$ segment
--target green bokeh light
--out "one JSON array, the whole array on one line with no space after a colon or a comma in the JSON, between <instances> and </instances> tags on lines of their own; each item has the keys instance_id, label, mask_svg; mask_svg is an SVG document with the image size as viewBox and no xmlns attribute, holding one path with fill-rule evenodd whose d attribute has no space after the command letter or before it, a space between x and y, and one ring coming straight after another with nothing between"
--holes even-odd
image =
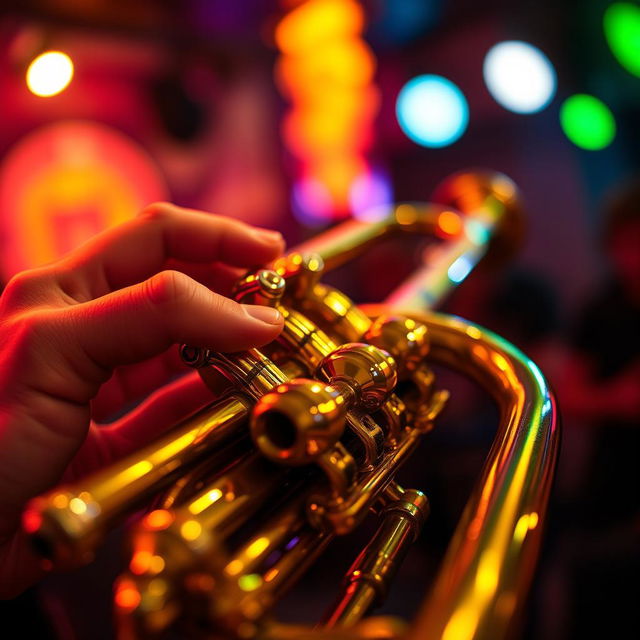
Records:
<instances>
[{"instance_id":1,"label":"green bokeh light","mask_svg":"<svg viewBox=\"0 0 640 640\"><path fill-rule=\"evenodd\" d=\"M605 36L614 55L622 66L628 71L636 76L640 76L640 7L627 2L616 2L609 6L605 12L603 22Z\"/></svg>"},{"instance_id":2,"label":"green bokeh light","mask_svg":"<svg viewBox=\"0 0 640 640\"><path fill-rule=\"evenodd\" d=\"M607 147L614 139L616 132L616 125L614 117L610 110L603 102L592 96L584 94L577 94L565 100L560 109L560 120L563 131L576 146L589 150L598 150Z\"/></svg>"}]
</instances>

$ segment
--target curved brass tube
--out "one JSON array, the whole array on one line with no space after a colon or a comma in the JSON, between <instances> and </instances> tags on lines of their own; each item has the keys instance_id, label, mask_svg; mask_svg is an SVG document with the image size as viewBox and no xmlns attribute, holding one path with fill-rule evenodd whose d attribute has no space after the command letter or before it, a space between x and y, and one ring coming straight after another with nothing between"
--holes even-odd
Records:
<instances>
[{"instance_id":1,"label":"curved brass tube","mask_svg":"<svg viewBox=\"0 0 640 640\"><path fill-rule=\"evenodd\" d=\"M360 255L383 238L402 233L440 238L447 241L425 256L423 264L383 302L394 307L422 309L436 307L459 284L463 281L481 259L489 253L501 260L515 251L522 235L523 222L518 192L514 183L503 174L492 172L461 172L446 179L434 192L433 203L402 203L391 206L386 217L375 223L349 220L313 238L295 249L299 253L316 253L323 259L326 273Z\"/></svg>"},{"instance_id":2,"label":"curved brass tube","mask_svg":"<svg viewBox=\"0 0 640 640\"><path fill-rule=\"evenodd\" d=\"M521 606L535 568L549 493L559 447L558 413L554 397L538 367L525 355L505 340L485 329L455 317L431 313L397 310L428 326L431 342L430 360L447 366L467 375L485 388L498 402L501 416L499 428L479 481L475 486L451 542L430 596L425 601L407 636L408 640L493 640L506 637L517 607ZM377 316L389 308L372 305L364 308L369 316Z\"/></svg>"}]
</instances>

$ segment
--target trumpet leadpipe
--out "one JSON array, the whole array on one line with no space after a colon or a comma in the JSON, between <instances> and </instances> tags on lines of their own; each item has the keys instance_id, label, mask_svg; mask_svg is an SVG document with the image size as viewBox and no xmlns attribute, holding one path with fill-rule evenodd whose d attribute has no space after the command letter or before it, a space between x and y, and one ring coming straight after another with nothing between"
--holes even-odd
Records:
<instances>
[{"instance_id":1,"label":"trumpet leadpipe","mask_svg":"<svg viewBox=\"0 0 640 640\"><path fill-rule=\"evenodd\" d=\"M73 485L63 486L30 502L23 517L25 530L30 534L35 550L54 567L68 567L86 563L92 559L94 551L111 527L158 492L173 482L191 464L196 462L207 452L220 446L234 437L238 427L249 414L251 404L246 397L239 394L227 397L200 410L185 420L169 433L105 470L99 472Z\"/></svg>"}]
</instances>

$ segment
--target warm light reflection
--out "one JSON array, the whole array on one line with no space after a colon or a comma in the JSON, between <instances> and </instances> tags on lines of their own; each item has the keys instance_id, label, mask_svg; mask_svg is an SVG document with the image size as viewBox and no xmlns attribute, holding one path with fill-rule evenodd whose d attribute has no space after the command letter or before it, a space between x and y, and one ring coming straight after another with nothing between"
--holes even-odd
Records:
<instances>
[{"instance_id":1,"label":"warm light reflection","mask_svg":"<svg viewBox=\"0 0 640 640\"><path fill-rule=\"evenodd\" d=\"M498 583L499 562L500 558L494 549L489 548L483 552L479 565L478 571L476 575L475 588L479 596L487 598L492 597Z\"/></svg>"},{"instance_id":2,"label":"warm light reflection","mask_svg":"<svg viewBox=\"0 0 640 640\"><path fill-rule=\"evenodd\" d=\"M246 553L249 558L254 559L258 557L269 545L269 539L264 536L258 538L250 544L247 549Z\"/></svg>"},{"instance_id":3,"label":"warm light reflection","mask_svg":"<svg viewBox=\"0 0 640 640\"><path fill-rule=\"evenodd\" d=\"M475 610L468 607L457 610L447 625L442 636L443 640L467 640L472 638L478 622L478 616Z\"/></svg>"},{"instance_id":4,"label":"warm light reflection","mask_svg":"<svg viewBox=\"0 0 640 640\"><path fill-rule=\"evenodd\" d=\"M145 550L138 550L133 555L129 565L130 571L137 575L141 575L147 571L151 564L152 552Z\"/></svg>"},{"instance_id":5,"label":"warm light reflection","mask_svg":"<svg viewBox=\"0 0 640 640\"><path fill-rule=\"evenodd\" d=\"M397 207L395 213L396 219L399 225L410 225L415 223L417 219L417 213L416 208L412 206L407 204L402 204Z\"/></svg>"},{"instance_id":6,"label":"warm light reflection","mask_svg":"<svg viewBox=\"0 0 640 640\"><path fill-rule=\"evenodd\" d=\"M276 567L273 567L266 572L264 576L264 582L268 582L267 583L272 581L277 577L280 572Z\"/></svg>"},{"instance_id":7,"label":"warm light reflection","mask_svg":"<svg viewBox=\"0 0 640 640\"><path fill-rule=\"evenodd\" d=\"M69 503L69 499L67 495L61 493L56 495L52 500L52 504L59 509L63 509L67 507Z\"/></svg>"},{"instance_id":8,"label":"warm light reflection","mask_svg":"<svg viewBox=\"0 0 640 640\"><path fill-rule=\"evenodd\" d=\"M23 527L26 532L30 534L34 533L39 530L42 524L42 517L40 513L32 509L28 509L23 515L22 521Z\"/></svg>"},{"instance_id":9,"label":"warm light reflection","mask_svg":"<svg viewBox=\"0 0 640 640\"><path fill-rule=\"evenodd\" d=\"M83 515L87 511L87 507L86 503L82 500L79 497L73 498L69 501L69 508L74 514L79 515Z\"/></svg>"},{"instance_id":10,"label":"warm light reflection","mask_svg":"<svg viewBox=\"0 0 640 640\"><path fill-rule=\"evenodd\" d=\"M244 563L239 559L233 559L225 568L225 573L230 576L234 576L239 574L244 568Z\"/></svg>"},{"instance_id":11,"label":"warm light reflection","mask_svg":"<svg viewBox=\"0 0 640 640\"><path fill-rule=\"evenodd\" d=\"M455 236L461 234L463 227L462 220L458 214L452 211L444 211L439 214L437 221L438 228L447 235Z\"/></svg>"},{"instance_id":12,"label":"warm light reflection","mask_svg":"<svg viewBox=\"0 0 640 640\"><path fill-rule=\"evenodd\" d=\"M28 68L26 76L26 81L30 91L34 94L41 97L49 97L60 93L67 87L73 78L74 68L72 61L68 55L59 51L48 51L40 55L33 60Z\"/></svg>"},{"instance_id":13,"label":"warm light reflection","mask_svg":"<svg viewBox=\"0 0 640 640\"><path fill-rule=\"evenodd\" d=\"M262 584L262 578L257 574L246 574L248 575L241 576L238 580L238 585L242 591L250 592L259 588Z\"/></svg>"},{"instance_id":14,"label":"warm light reflection","mask_svg":"<svg viewBox=\"0 0 640 640\"><path fill-rule=\"evenodd\" d=\"M219 500L223 495L221 490L216 488L193 501L193 502L189 504L189 510L193 515L197 515Z\"/></svg>"},{"instance_id":15,"label":"warm light reflection","mask_svg":"<svg viewBox=\"0 0 640 640\"><path fill-rule=\"evenodd\" d=\"M180 532L183 538L189 541L195 540L199 537L202 532L202 527L198 521L194 520L188 520L182 524L180 528Z\"/></svg>"},{"instance_id":16,"label":"warm light reflection","mask_svg":"<svg viewBox=\"0 0 640 640\"><path fill-rule=\"evenodd\" d=\"M115 602L120 609L126 612L131 612L140 604L141 600L140 594L133 582L126 580L122 580L116 589Z\"/></svg>"},{"instance_id":17,"label":"warm light reflection","mask_svg":"<svg viewBox=\"0 0 640 640\"><path fill-rule=\"evenodd\" d=\"M170 526L174 519L173 514L167 510L162 509L158 510L155 510L148 514L143 521L146 529L153 531L158 531L163 530Z\"/></svg>"}]
</instances>

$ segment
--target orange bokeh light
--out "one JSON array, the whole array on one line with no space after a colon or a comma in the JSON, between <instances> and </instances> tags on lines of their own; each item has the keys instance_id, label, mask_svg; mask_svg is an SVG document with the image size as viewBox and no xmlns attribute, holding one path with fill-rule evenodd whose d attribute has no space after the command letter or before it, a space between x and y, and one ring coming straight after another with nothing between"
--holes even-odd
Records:
<instances>
[{"instance_id":1,"label":"orange bokeh light","mask_svg":"<svg viewBox=\"0 0 640 640\"><path fill-rule=\"evenodd\" d=\"M356 2L352 0L311 0L295 8L282 19L275 30L275 40L279 49L286 54L294 54L320 48L329 41L359 34L362 30L364 25L364 13L362 7Z\"/></svg>"},{"instance_id":2,"label":"orange bokeh light","mask_svg":"<svg viewBox=\"0 0 640 640\"><path fill-rule=\"evenodd\" d=\"M456 236L462 233L463 227L462 221L459 215L452 211L444 211L439 214L437 221L438 229L446 235L452 236Z\"/></svg>"},{"instance_id":3,"label":"orange bokeh light","mask_svg":"<svg viewBox=\"0 0 640 640\"><path fill-rule=\"evenodd\" d=\"M18 142L4 158L0 170L0 233L5 239L4 251L0 257L2 277L7 278L18 271L51 262L103 230L132 218L148 203L167 198L167 189L162 176L150 157L140 146L120 132L98 123L86 121L60 121L37 129Z\"/></svg>"},{"instance_id":4,"label":"orange bokeh light","mask_svg":"<svg viewBox=\"0 0 640 640\"><path fill-rule=\"evenodd\" d=\"M373 78L376 67L375 58L367 45L359 39L351 38L347 40L337 40L308 53L303 56L284 56L279 62L276 69L278 85L287 93L295 94L299 91L305 91L305 87L316 87L326 91L344 88L367 86Z\"/></svg>"},{"instance_id":5,"label":"orange bokeh light","mask_svg":"<svg viewBox=\"0 0 640 640\"><path fill-rule=\"evenodd\" d=\"M275 77L281 92L291 100L292 108L285 118L282 127L285 144L304 168L293 197L297 207L304 203L302 215L320 219L344 216L351 208L349 194L357 178L367 171L365 155L371 145L373 123L379 109L380 99L378 90L373 84L376 67L375 56L362 37L365 21L364 11L360 3L350 0L309 0L292 9L276 27L275 40L282 54L276 64Z\"/></svg>"},{"instance_id":6,"label":"orange bokeh light","mask_svg":"<svg viewBox=\"0 0 640 640\"><path fill-rule=\"evenodd\" d=\"M129 581L122 581L117 588L115 598L115 602L118 607L125 612L131 612L141 603L141 595L133 583Z\"/></svg>"},{"instance_id":7,"label":"orange bokeh light","mask_svg":"<svg viewBox=\"0 0 640 640\"><path fill-rule=\"evenodd\" d=\"M164 530L172 524L174 517L170 511L162 509L154 510L145 517L143 522L146 529L152 531L157 531Z\"/></svg>"}]
</instances>

